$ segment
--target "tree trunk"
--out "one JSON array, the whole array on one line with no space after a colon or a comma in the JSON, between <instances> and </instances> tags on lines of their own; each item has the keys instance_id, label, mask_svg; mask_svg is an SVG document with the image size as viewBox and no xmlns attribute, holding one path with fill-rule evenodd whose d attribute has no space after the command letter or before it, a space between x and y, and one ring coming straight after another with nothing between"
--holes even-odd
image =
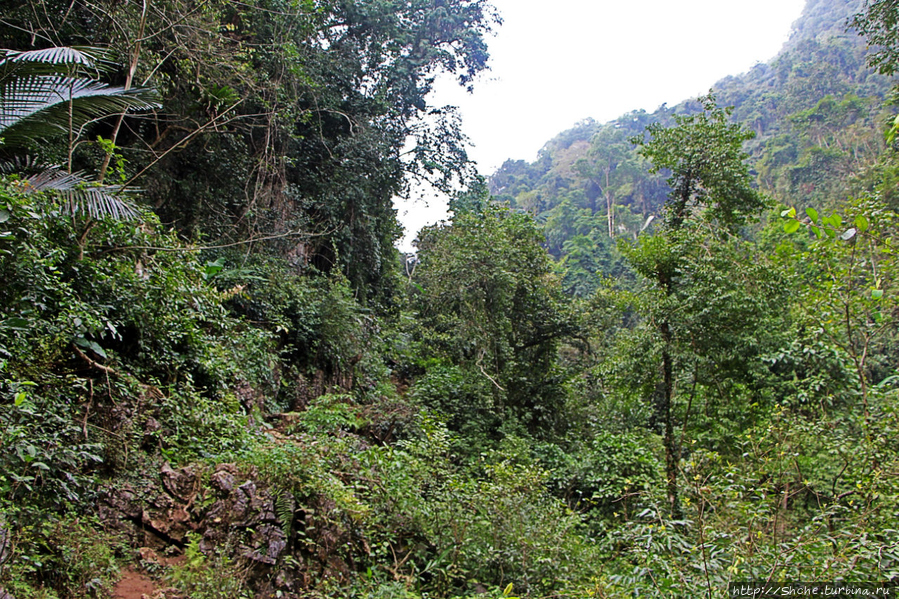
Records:
<instances>
[{"instance_id":1,"label":"tree trunk","mask_svg":"<svg viewBox=\"0 0 899 599\"><path fill-rule=\"evenodd\" d=\"M608 229L608 234L610 238L614 238L614 226L613 207L611 194L606 193Z\"/></svg>"},{"instance_id":2,"label":"tree trunk","mask_svg":"<svg viewBox=\"0 0 899 599\"><path fill-rule=\"evenodd\" d=\"M671 519L680 519L682 515L679 500L677 474L678 476L678 453L673 428L673 412L672 407L674 379L673 374L673 362L670 349L672 338L670 326L666 319L660 326L660 330L663 340L662 358L663 376L663 395L659 409L661 417L664 421L664 431L663 442L665 453L667 488L667 493Z\"/></svg>"}]
</instances>

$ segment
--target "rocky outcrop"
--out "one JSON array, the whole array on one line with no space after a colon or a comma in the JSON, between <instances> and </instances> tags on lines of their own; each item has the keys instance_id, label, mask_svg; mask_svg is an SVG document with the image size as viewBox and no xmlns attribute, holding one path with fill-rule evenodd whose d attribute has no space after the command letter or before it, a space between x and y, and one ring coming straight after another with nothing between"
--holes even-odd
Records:
<instances>
[{"instance_id":1,"label":"rocky outcrop","mask_svg":"<svg viewBox=\"0 0 899 599\"><path fill-rule=\"evenodd\" d=\"M257 488L253 472L241 473L234 464L220 464L208 475L195 465L176 469L164 463L159 470L157 479L137 487L129 483L107 489L100 507L100 517L108 527L125 532L136 546L159 550L174 547L183 548L190 533L201 536L200 549L211 554L219 545L239 543L244 558L272 566L287 546L287 538L282 529L289 525L281 522L275 512L274 499L267 490Z\"/></svg>"},{"instance_id":2,"label":"rocky outcrop","mask_svg":"<svg viewBox=\"0 0 899 599\"><path fill-rule=\"evenodd\" d=\"M211 468L192 466L176 468L164 463L140 484L122 484L105 489L98 512L105 526L126 536L142 562L171 565L171 556L181 554L193 539L197 539L199 550L209 556L225 553L230 560L241 560L266 591L260 591L261 597L273 589L296 593L323 576L345 576L349 569L339 556L347 541L346 534L335 526L313 522L316 509L327 510L326 504L307 508L298 506L292 495L282 496L280 506L275 492L263 484L253 468L240 469L236 464L223 463ZM282 560L288 551L293 558L286 563ZM295 542L300 534L304 539L302 543Z\"/></svg>"}]
</instances>

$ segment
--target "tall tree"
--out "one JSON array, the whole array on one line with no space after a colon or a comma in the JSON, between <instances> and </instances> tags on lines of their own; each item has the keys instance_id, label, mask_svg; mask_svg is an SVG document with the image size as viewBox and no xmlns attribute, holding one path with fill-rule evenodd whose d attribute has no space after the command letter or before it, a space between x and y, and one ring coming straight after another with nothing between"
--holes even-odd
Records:
<instances>
[{"instance_id":1,"label":"tall tree","mask_svg":"<svg viewBox=\"0 0 899 599\"><path fill-rule=\"evenodd\" d=\"M492 410L497 418L514 417L533 433L546 433L558 425L559 410L563 395L555 372L556 350L560 339L573 332L573 323L566 308L557 279L552 275L550 257L542 245L542 236L530 216L491 206L480 212L461 212L451 224L423 230L419 243L421 262L414 277L421 289L418 306L430 336L430 346L477 377L489 380L493 396Z\"/></svg>"},{"instance_id":2,"label":"tall tree","mask_svg":"<svg viewBox=\"0 0 899 599\"><path fill-rule=\"evenodd\" d=\"M736 232L749 216L760 211L765 204L764 198L752 185L741 144L755 135L728 120L731 110L718 107L711 93L698 100L703 111L693 115L675 117L675 126L667 129L655 123L647 127L648 138L636 138L640 153L652 163L655 172L665 169L671 172L668 181L671 190L665 208L664 226L658 235L641 237L637 247L629 252L632 264L638 272L656 285L666 300L674 299L685 276L685 252L691 245L691 230L699 221L713 222L723 234ZM656 407L657 419L662 425L665 451L668 500L673 518L680 515L677 480L679 451L674 432L675 425L673 406L676 376L674 355L675 347L674 313L669 301L663 301L655 321L661 339L662 385Z\"/></svg>"},{"instance_id":3,"label":"tall tree","mask_svg":"<svg viewBox=\"0 0 899 599\"><path fill-rule=\"evenodd\" d=\"M593 198L592 207L593 212L597 212L596 197L602 197L605 202L608 238L616 237L615 215L618 198L622 191L631 191L631 184L638 172L634 165L633 146L627 142L628 134L620 129L604 128L593 137L587 156L574 163L574 170L588 182L587 195Z\"/></svg>"},{"instance_id":4,"label":"tall tree","mask_svg":"<svg viewBox=\"0 0 899 599\"><path fill-rule=\"evenodd\" d=\"M669 230L677 230L684 226L685 221L695 211L702 212L733 233L744 223L747 216L757 214L765 205L764 199L752 185L752 180L745 162L748 156L742 149L743 143L754 137L755 133L729 121L733 108L718 108L712 93L698 99L702 112L687 116L675 115L675 127L666 128L656 122L646 128L649 139L637 139L641 154L653 164L652 172L669 171L668 183L671 189L665 208L665 221Z\"/></svg>"},{"instance_id":5,"label":"tall tree","mask_svg":"<svg viewBox=\"0 0 899 599\"><path fill-rule=\"evenodd\" d=\"M410 179L417 177L448 188L473 173L455 111L430 105L428 95L438 74L447 73L468 89L487 66L487 36L499 20L486 0L411 1L337 0L331 2L256 0L246 2L170 0L147 2L41 0L41 11L23 5L3 14L9 26L0 31L0 42L16 49L90 39L94 45L109 46L130 59L128 67L113 74L118 80L154 83L161 92L164 110L143 122L110 123L101 133L114 139L159 215L186 235L202 235L230 242L275 238L249 247L289 255L298 266L344 270L360 298L388 296L399 228L392 199L408 192ZM103 171L103 161L86 147L75 159L84 168Z\"/></svg>"}]
</instances>

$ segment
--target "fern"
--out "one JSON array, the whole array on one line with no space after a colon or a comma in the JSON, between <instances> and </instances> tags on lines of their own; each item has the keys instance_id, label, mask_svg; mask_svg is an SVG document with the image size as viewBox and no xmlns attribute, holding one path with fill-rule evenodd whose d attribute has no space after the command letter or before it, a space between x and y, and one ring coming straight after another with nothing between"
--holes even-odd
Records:
<instances>
[{"instance_id":1,"label":"fern","mask_svg":"<svg viewBox=\"0 0 899 599\"><path fill-rule=\"evenodd\" d=\"M293 494L289 492L279 494L275 501L275 511L281 525L281 529L289 544L293 530L293 523L296 506L296 502Z\"/></svg>"}]
</instances>

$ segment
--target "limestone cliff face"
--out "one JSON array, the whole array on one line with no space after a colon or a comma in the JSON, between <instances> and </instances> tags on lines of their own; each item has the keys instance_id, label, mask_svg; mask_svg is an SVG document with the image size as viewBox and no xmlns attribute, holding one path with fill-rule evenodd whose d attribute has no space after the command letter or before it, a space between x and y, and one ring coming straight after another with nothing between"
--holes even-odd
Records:
<instances>
[{"instance_id":1,"label":"limestone cliff face","mask_svg":"<svg viewBox=\"0 0 899 599\"><path fill-rule=\"evenodd\" d=\"M845 37L848 21L864 8L864 0L807 0L801 16L794 22L790 39L786 45L785 49L792 47L803 40L810 39L818 39L836 35Z\"/></svg>"}]
</instances>

